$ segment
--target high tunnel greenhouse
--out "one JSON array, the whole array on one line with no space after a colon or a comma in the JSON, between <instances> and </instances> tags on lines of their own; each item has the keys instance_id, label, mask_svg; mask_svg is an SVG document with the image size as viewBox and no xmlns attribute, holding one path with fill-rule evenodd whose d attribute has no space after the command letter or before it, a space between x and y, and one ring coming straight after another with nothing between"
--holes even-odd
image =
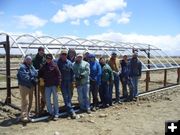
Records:
<instances>
[{"instance_id":1,"label":"high tunnel greenhouse","mask_svg":"<svg viewBox=\"0 0 180 135\"><path fill-rule=\"evenodd\" d=\"M116 52L121 59L123 55L127 55L131 56L134 51L138 52L139 58L140 62L141 61L143 66L143 70L162 69L171 68L175 68L179 67L179 63L175 60L169 56L159 48L156 47L152 45L139 43L131 43L117 42L109 41L103 40L105 41L94 39L90 39L76 38L76 39L68 37L60 37L56 38L49 36L44 36L36 37L32 35L27 34L19 35L9 35L5 33L0 33L0 41L5 41L7 35L9 36L10 46L10 54L13 55L20 55L22 58L28 54L32 54L33 55L37 53L37 48L41 46L45 48L46 53L50 53L53 54L54 58L57 57L62 49L67 49L73 48L75 49L77 53L83 53L87 52L95 54L98 56L101 56L110 57L112 52ZM1 54L5 54L5 50L1 48L4 46L0 46L0 50ZM5 64L1 64L2 67Z\"/></svg>"},{"instance_id":2,"label":"high tunnel greenhouse","mask_svg":"<svg viewBox=\"0 0 180 135\"><path fill-rule=\"evenodd\" d=\"M11 89L16 89L18 88L17 84L15 87L12 83L15 79L17 83L17 81L15 76L18 68L24 57L28 54L34 55L37 53L37 49L41 46L45 48L45 53L52 53L54 58L57 58L62 49L67 49L74 48L77 53L83 53L87 52L95 54L97 58L101 56L108 58L110 57L112 52L116 52L120 60L124 54L131 57L134 52L138 52L138 58L142 64L143 74L143 79L142 79L145 84L142 88L146 90L141 93L149 91L151 84L153 79L152 74L155 72L160 72L159 75L164 75L161 77L153 77L162 79L155 82L161 87L155 88L151 88L151 90L162 89L174 85L180 85L180 59L168 56L162 49L149 44L137 43L118 42L105 40L89 39L78 38L64 37L57 37L57 38L49 36L39 36L39 37L28 34L16 35L12 35L5 33L0 33L0 76L4 75L6 79L5 80L6 85L0 88L0 90L7 90L7 96L4 103L11 105ZM168 76L169 74L173 74L173 81L168 83ZM36 103L37 103L39 97L36 97ZM162 82L162 85L158 84ZM172 70L176 70L172 72ZM170 73L168 74L168 70Z\"/></svg>"},{"instance_id":3,"label":"high tunnel greenhouse","mask_svg":"<svg viewBox=\"0 0 180 135\"><path fill-rule=\"evenodd\" d=\"M9 35L5 33L0 33L0 42L6 40L6 36L8 35L9 36L10 46L10 54L13 55L18 55L22 56L22 58L28 54L32 54L32 55L37 53L37 48L41 46L45 48L46 53L49 53L53 54L54 58L57 57L62 49L67 49L73 48L75 49L77 53L83 53L87 52L95 54L98 56L101 56L110 57L110 56L112 52L116 52L121 59L123 55L126 55L131 56L135 50L137 52L139 56L139 60L140 60L143 66L143 70L165 69L174 68L178 68L179 66L178 62L169 56L162 50L152 45L139 43L134 43L116 42L104 40L89 39L77 38L76 39L68 37L60 37L56 38L49 36L44 36L36 37L32 35L28 34L18 35ZM2 50L3 46L0 46L1 50L0 52L1 54L5 54L5 50ZM3 65L2 63L1 68ZM19 61L20 62L23 60Z\"/></svg>"}]
</instances>

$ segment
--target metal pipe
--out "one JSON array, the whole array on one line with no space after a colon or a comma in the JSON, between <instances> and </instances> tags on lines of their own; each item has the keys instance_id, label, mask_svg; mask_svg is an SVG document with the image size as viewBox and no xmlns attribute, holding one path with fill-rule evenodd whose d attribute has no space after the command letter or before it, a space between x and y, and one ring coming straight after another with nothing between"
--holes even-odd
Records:
<instances>
[{"instance_id":1,"label":"metal pipe","mask_svg":"<svg viewBox=\"0 0 180 135\"><path fill-rule=\"evenodd\" d=\"M138 97L140 97L148 95L153 93L160 92L165 90L169 90L173 88L180 87L180 85L173 85L171 86L160 88L153 90L152 90L148 92L144 92L140 93Z\"/></svg>"},{"instance_id":2,"label":"metal pipe","mask_svg":"<svg viewBox=\"0 0 180 135\"><path fill-rule=\"evenodd\" d=\"M149 85L150 79L150 71L146 71L146 93L149 89Z\"/></svg>"},{"instance_id":3,"label":"metal pipe","mask_svg":"<svg viewBox=\"0 0 180 135\"><path fill-rule=\"evenodd\" d=\"M164 72L164 87L168 86L167 85L167 69L165 69Z\"/></svg>"},{"instance_id":4,"label":"metal pipe","mask_svg":"<svg viewBox=\"0 0 180 135\"><path fill-rule=\"evenodd\" d=\"M178 75L177 80L177 84L180 84L180 68L178 68L177 71L177 77Z\"/></svg>"},{"instance_id":5,"label":"metal pipe","mask_svg":"<svg viewBox=\"0 0 180 135\"><path fill-rule=\"evenodd\" d=\"M6 51L6 81L7 93L6 102L5 100L6 104L11 104L11 80L10 75L11 77L10 68L10 46L9 37L7 34L6 39L6 44L4 44L4 47Z\"/></svg>"}]
</instances>

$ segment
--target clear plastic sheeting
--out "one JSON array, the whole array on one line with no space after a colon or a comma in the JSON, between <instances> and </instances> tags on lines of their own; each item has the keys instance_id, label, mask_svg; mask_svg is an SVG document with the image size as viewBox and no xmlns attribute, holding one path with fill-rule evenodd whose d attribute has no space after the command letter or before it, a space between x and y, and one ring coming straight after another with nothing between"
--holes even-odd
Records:
<instances>
[{"instance_id":1,"label":"clear plastic sheeting","mask_svg":"<svg viewBox=\"0 0 180 135\"><path fill-rule=\"evenodd\" d=\"M29 34L17 35L9 35L5 33L0 33L0 42L6 41L5 40L7 35L9 36L11 49L10 51L12 56L16 56L14 55L20 56L19 63L21 62L24 57L28 54L35 55L37 52L37 48L41 46L45 48L45 52L53 54L54 58L58 57L58 56L62 49L67 49L73 48L75 49L77 53L83 53L87 52L95 54L99 57L101 56L110 57L112 52L116 52L117 53L119 58L121 59L123 55L127 55L131 57L134 51L138 53L138 58L142 63L144 72L145 71L150 70L163 69L178 68L180 67L177 61L171 57L169 56L159 48L156 47L152 45L139 43L134 43L116 42L103 40L89 39L76 38L66 37L59 37L55 38L50 36L45 36L37 37ZM0 48L0 53L2 56L6 53L5 52L2 45Z\"/></svg>"}]
</instances>

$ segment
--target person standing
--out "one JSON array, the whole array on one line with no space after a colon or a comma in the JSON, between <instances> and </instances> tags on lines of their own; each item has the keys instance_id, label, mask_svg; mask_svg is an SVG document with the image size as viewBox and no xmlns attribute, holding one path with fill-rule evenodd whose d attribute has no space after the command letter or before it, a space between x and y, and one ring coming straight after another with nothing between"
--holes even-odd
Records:
<instances>
[{"instance_id":1,"label":"person standing","mask_svg":"<svg viewBox=\"0 0 180 135\"><path fill-rule=\"evenodd\" d=\"M47 54L46 57L46 62L44 66L39 70L39 77L44 79L45 85L45 96L47 109L49 114L50 114L50 118L54 118L52 119L57 120L59 116L59 108L58 101L57 86L61 84L61 74L57 65L52 61L53 58L52 54ZM53 107L52 109L51 100L51 95L53 95Z\"/></svg>"},{"instance_id":2,"label":"person standing","mask_svg":"<svg viewBox=\"0 0 180 135\"><path fill-rule=\"evenodd\" d=\"M71 61L73 64L75 62L76 54L76 53L75 49L71 48L68 50L68 54L67 59ZM73 81L71 85L71 89L70 87L71 91L71 100L72 100L74 88L75 88L75 82Z\"/></svg>"},{"instance_id":3,"label":"person standing","mask_svg":"<svg viewBox=\"0 0 180 135\"><path fill-rule=\"evenodd\" d=\"M111 106L112 104L112 91L110 91L109 86L113 83L114 77L113 72L109 65L105 63L107 62L105 60L102 56L99 60L100 66L101 64L102 72L101 79L101 83L99 91L101 101L103 105L103 108L110 106L109 105Z\"/></svg>"},{"instance_id":4,"label":"person standing","mask_svg":"<svg viewBox=\"0 0 180 135\"><path fill-rule=\"evenodd\" d=\"M129 64L127 55L124 55L122 60L121 61L121 72L120 76L122 85L123 97L124 100L127 101L132 99L133 95L133 87L132 82L129 77L129 73L130 69L129 68ZM128 95L127 85L129 88L129 93Z\"/></svg>"},{"instance_id":5,"label":"person standing","mask_svg":"<svg viewBox=\"0 0 180 135\"><path fill-rule=\"evenodd\" d=\"M21 101L21 120L24 122L28 122L29 120L29 114L32 106L33 96L33 91L35 90L35 86L37 81L36 81L38 73L37 72L32 64L32 60L31 56L26 56L23 63L21 64L17 74L18 84L20 89Z\"/></svg>"},{"instance_id":6,"label":"person standing","mask_svg":"<svg viewBox=\"0 0 180 135\"><path fill-rule=\"evenodd\" d=\"M82 54L78 54L76 58L76 60L74 64L73 65L73 71L75 75L76 84L78 95L78 99L80 107L80 108L82 111L86 111L87 113L91 113L90 111L89 94L89 80L90 70L89 63L83 60L81 59L83 59L83 55Z\"/></svg>"},{"instance_id":7,"label":"person standing","mask_svg":"<svg viewBox=\"0 0 180 135\"><path fill-rule=\"evenodd\" d=\"M76 115L74 111L72 106L71 95L71 86L74 79L74 76L72 63L71 61L67 59L67 52L66 50L62 50L58 61L57 60L57 64L62 75L61 89L65 105L68 113L71 117L73 119L77 118L76 117Z\"/></svg>"},{"instance_id":8,"label":"person standing","mask_svg":"<svg viewBox=\"0 0 180 135\"><path fill-rule=\"evenodd\" d=\"M33 67L34 65L35 69L39 71L40 67L41 69L42 67L46 62L46 56L44 52L44 48L43 47L39 47L38 49L38 53L36 55L33 59L32 61L33 63ZM41 95L40 111L41 114L44 110L45 106L45 94L44 90L45 92L44 81L42 78L39 78L38 89L40 91Z\"/></svg>"},{"instance_id":9,"label":"person standing","mask_svg":"<svg viewBox=\"0 0 180 135\"><path fill-rule=\"evenodd\" d=\"M113 71L114 78L115 92L116 97L115 101L116 103L120 103L121 105L120 96L120 79L119 75L120 67L120 62L117 57L117 53L115 52L114 51L111 55L111 57L108 63L111 68ZM113 82L110 86L110 91L113 91Z\"/></svg>"},{"instance_id":10,"label":"person standing","mask_svg":"<svg viewBox=\"0 0 180 135\"><path fill-rule=\"evenodd\" d=\"M138 54L136 53L134 53L131 59L129 64L130 64L129 66L130 70L129 68L130 72L129 70L130 74L129 72L130 80L132 81L133 87L133 99L136 100L138 96L138 81L141 76L142 69L142 65L140 61L138 59Z\"/></svg>"},{"instance_id":11,"label":"person standing","mask_svg":"<svg viewBox=\"0 0 180 135\"><path fill-rule=\"evenodd\" d=\"M92 93L93 100L93 104L92 111L96 111L99 107L98 102L99 102L98 100L98 96L99 86L101 82L101 73L102 75L101 67L99 63L100 62L97 62L94 54L89 54L89 55L88 59L89 57L90 71L90 93Z\"/></svg>"}]
</instances>

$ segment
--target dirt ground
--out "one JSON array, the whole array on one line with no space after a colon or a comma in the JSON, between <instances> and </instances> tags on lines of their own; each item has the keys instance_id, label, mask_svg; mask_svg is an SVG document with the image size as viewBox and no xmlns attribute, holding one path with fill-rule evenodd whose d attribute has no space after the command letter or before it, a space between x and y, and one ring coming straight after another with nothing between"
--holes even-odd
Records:
<instances>
[{"instance_id":1,"label":"dirt ground","mask_svg":"<svg viewBox=\"0 0 180 135\"><path fill-rule=\"evenodd\" d=\"M85 135L83 134L90 135L164 135L165 129L165 120L180 120L180 86L163 92L157 93L142 97L136 102L123 103L122 105L115 105L112 107L105 109L101 109L91 114L80 114L81 118L73 120L66 118L61 118L57 121L45 121L34 123L28 123L25 127L21 123L17 123L15 117L12 115L18 113L16 112L11 113L10 109L1 107L0 111L6 111L9 115L9 119L0 119L1 124L0 125L0 135L35 135L39 134L46 135Z\"/></svg>"}]
</instances>

